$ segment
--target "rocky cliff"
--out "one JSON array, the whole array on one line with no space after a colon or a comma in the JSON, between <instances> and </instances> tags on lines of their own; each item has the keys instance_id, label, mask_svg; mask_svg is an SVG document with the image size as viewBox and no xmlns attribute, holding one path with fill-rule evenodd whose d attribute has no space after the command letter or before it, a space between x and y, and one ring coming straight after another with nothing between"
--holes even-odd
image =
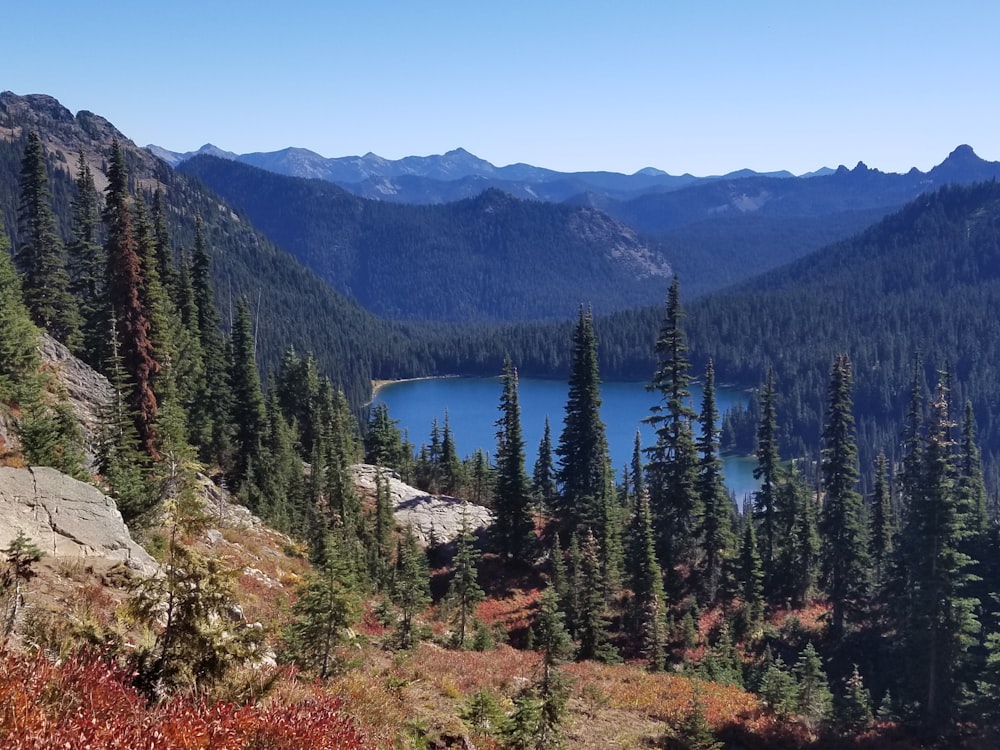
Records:
<instances>
[{"instance_id":1,"label":"rocky cliff","mask_svg":"<svg viewBox=\"0 0 1000 750\"><path fill-rule=\"evenodd\" d=\"M47 555L55 557L96 557L120 561L141 574L152 574L156 569L156 561L132 539L113 499L103 494L97 488L69 477L49 467L18 468L0 467L0 547L6 547L21 530Z\"/></svg>"}]
</instances>

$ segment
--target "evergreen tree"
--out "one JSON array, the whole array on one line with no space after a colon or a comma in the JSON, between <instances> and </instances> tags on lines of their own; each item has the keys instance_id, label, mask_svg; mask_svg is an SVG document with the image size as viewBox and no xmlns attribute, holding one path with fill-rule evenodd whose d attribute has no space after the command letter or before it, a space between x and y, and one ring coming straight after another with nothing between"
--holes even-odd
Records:
<instances>
[{"instance_id":1,"label":"evergreen tree","mask_svg":"<svg viewBox=\"0 0 1000 750\"><path fill-rule=\"evenodd\" d=\"M791 510L791 524L783 557L785 562L778 575L787 585L786 591L795 604L803 607L814 597L819 572L821 545L817 523L817 510L814 494L806 485L795 463L783 474L775 496L780 507L787 508Z\"/></svg>"},{"instance_id":2,"label":"evergreen tree","mask_svg":"<svg viewBox=\"0 0 1000 750\"><path fill-rule=\"evenodd\" d=\"M464 483L462 465L457 453L453 435L451 431L449 415L446 408L444 418L441 445L441 456L440 460L442 480L442 492L449 494L455 494Z\"/></svg>"},{"instance_id":3,"label":"evergreen tree","mask_svg":"<svg viewBox=\"0 0 1000 750\"><path fill-rule=\"evenodd\" d=\"M230 376L232 391L232 409L231 422L237 427L234 436L234 458L232 476L233 486L239 487L246 478L250 463L258 467L262 465L261 459L263 452L262 439L266 434L265 410L256 360L249 310L245 300L240 300L237 306L236 317L232 334L232 362Z\"/></svg>"},{"instance_id":4,"label":"evergreen tree","mask_svg":"<svg viewBox=\"0 0 1000 750\"><path fill-rule=\"evenodd\" d=\"M562 614L558 609L557 598L551 588L543 592L539 616L535 629L535 642L542 655L539 674L535 686L535 692L540 703L540 720L533 747L541 749L559 747L561 738L560 727L564 716L569 695L569 687L559 668L559 664L569 657L572 651L572 645L564 626Z\"/></svg>"},{"instance_id":5,"label":"evergreen tree","mask_svg":"<svg viewBox=\"0 0 1000 750\"><path fill-rule=\"evenodd\" d=\"M547 415L544 424L543 436L540 441L536 461L533 468L532 485L532 493L535 502L542 514L548 514L554 510L558 501L558 490L556 482L556 469L553 460L550 424Z\"/></svg>"},{"instance_id":6,"label":"evergreen tree","mask_svg":"<svg viewBox=\"0 0 1000 750\"><path fill-rule=\"evenodd\" d=\"M872 565L873 583L879 588L885 583L889 562L893 557L895 525L888 480L888 463L884 452L880 452L876 459L875 474L875 483L871 503L871 531L869 543L869 554Z\"/></svg>"},{"instance_id":7,"label":"evergreen tree","mask_svg":"<svg viewBox=\"0 0 1000 750\"><path fill-rule=\"evenodd\" d=\"M397 547L397 558L393 589L393 598L401 613L397 631L398 646L403 649L410 649L416 644L417 632L414 617L430 604L429 573L426 555L419 546L413 528L408 526Z\"/></svg>"},{"instance_id":8,"label":"evergreen tree","mask_svg":"<svg viewBox=\"0 0 1000 750\"><path fill-rule=\"evenodd\" d=\"M954 717L962 688L961 678L980 628L976 613L981 603L973 594L975 561L961 549L969 534L969 518L956 489L948 389L943 382L938 387L932 406L932 417L922 452L923 466L922 492L909 505L903 541L904 564L907 570L912 607L897 610L906 620L900 623L911 677L908 683L920 705L922 718L930 727L939 728Z\"/></svg>"},{"instance_id":9,"label":"evergreen tree","mask_svg":"<svg viewBox=\"0 0 1000 750\"><path fill-rule=\"evenodd\" d=\"M641 436L640 431L636 429L633 448L633 452L630 465L632 484L632 495L636 502L643 496L647 494L645 481L644 477L645 473L645 468L642 459Z\"/></svg>"},{"instance_id":10,"label":"evergreen tree","mask_svg":"<svg viewBox=\"0 0 1000 750\"><path fill-rule=\"evenodd\" d=\"M24 300L34 322L75 352L80 348L80 318L69 291L70 283L63 256L63 248L57 232L54 214L52 210L44 150L37 131L30 131L21 167L18 215L18 240L15 260L23 275L23 288Z\"/></svg>"},{"instance_id":11,"label":"evergreen tree","mask_svg":"<svg viewBox=\"0 0 1000 750\"><path fill-rule=\"evenodd\" d=\"M580 552L580 564L582 583L578 629L579 645L577 656L579 660L591 659L606 662L617 662L618 654L608 640L608 624L606 614L606 601L602 586L601 553L597 539L592 533L588 533Z\"/></svg>"},{"instance_id":12,"label":"evergreen tree","mask_svg":"<svg viewBox=\"0 0 1000 750\"><path fill-rule=\"evenodd\" d=\"M474 616L475 607L482 601L485 595L478 583L478 572L476 564L479 556L474 544L474 538L468 522L467 509L464 505L455 556L453 575L446 600L447 607L452 610L455 627L454 644L460 648L464 648Z\"/></svg>"},{"instance_id":13,"label":"evergreen tree","mask_svg":"<svg viewBox=\"0 0 1000 750\"><path fill-rule=\"evenodd\" d=\"M871 707L871 698L869 692L865 687L856 663L851 674L847 681L844 693L835 705L838 728L845 734L856 736L871 726L873 719Z\"/></svg>"},{"instance_id":14,"label":"evergreen tree","mask_svg":"<svg viewBox=\"0 0 1000 750\"><path fill-rule=\"evenodd\" d=\"M747 517L743 540L740 552L740 569L741 593L746 633L752 637L756 636L763 624L764 604L764 572L757 544L755 526L752 517Z\"/></svg>"},{"instance_id":15,"label":"evergreen tree","mask_svg":"<svg viewBox=\"0 0 1000 750\"><path fill-rule=\"evenodd\" d=\"M21 606L24 600L24 590L27 584L36 574L33 567L45 554L19 529L17 534L5 548L0 551L3 555L4 568L0 572L0 641L6 645L6 641L14 629Z\"/></svg>"},{"instance_id":16,"label":"evergreen tree","mask_svg":"<svg viewBox=\"0 0 1000 750\"><path fill-rule=\"evenodd\" d=\"M347 629L357 620L360 613L360 601L355 591L349 567L340 555L333 554L323 567L312 575L299 587L298 597L292 606L292 619L287 628L285 638L289 653L293 661L301 667L314 672L321 679L326 679L334 670L334 649L345 641Z\"/></svg>"},{"instance_id":17,"label":"evergreen tree","mask_svg":"<svg viewBox=\"0 0 1000 750\"><path fill-rule=\"evenodd\" d=\"M391 419L387 405L383 402L379 402L371 410L364 440L365 452L365 460L368 463L397 469L402 462L403 447L401 434L395 421Z\"/></svg>"},{"instance_id":18,"label":"evergreen tree","mask_svg":"<svg viewBox=\"0 0 1000 750\"><path fill-rule=\"evenodd\" d=\"M531 496L529 483L525 469L524 446L522 435L516 371L507 357L504 364L503 387L499 408L501 415L497 421L496 482L494 500L495 523L494 529L501 554L523 562L530 562L534 552L534 523L531 513Z\"/></svg>"},{"instance_id":19,"label":"evergreen tree","mask_svg":"<svg viewBox=\"0 0 1000 750\"><path fill-rule=\"evenodd\" d=\"M103 218L106 229L107 284L114 313L119 354L130 383L128 403L143 451L155 459L159 458L155 425L158 406L153 390L153 382L160 369L150 337L150 325L149 311L141 302L141 265L129 206L128 177L120 144L115 140L112 145Z\"/></svg>"},{"instance_id":20,"label":"evergreen tree","mask_svg":"<svg viewBox=\"0 0 1000 750\"><path fill-rule=\"evenodd\" d=\"M110 356L108 333L111 323L111 311L106 286L107 262L104 248L100 241L99 195L94 184L92 173L81 150L79 154L75 183L75 192L72 205L72 237L67 247L67 268L70 278L70 288L81 317L81 341L76 354L96 370L102 371Z\"/></svg>"},{"instance_id":21,"label":"evergreen tree","mask_svg":"<svg viewBox=\"0 0 1000 750\"><path fill-rule=\"evenodd\" d=\"M38 332L31 320L23 299L20 280L15 270L9 254L9 242L0 216L0 401L6 401L16 397L18 392L24 390L30 379L29 375L36 371L40 363L37 348Z\"/></svg>"},{"instance_id":22,"label":"evergreen tree","mask_svg":"<svg viewBox=\"0 0 1000 750\"><path fill-rule=\"evenodd\" d=\"M196 220L196 229L190 276L194 300L193 311L197 313L197 329L204 370L203 390L197 397L195 406L189 410L192 422L193 443L200 446L203 460L212 461L227 468L231 460L231 394L225 342L220 329L221 323L215 303L211 279L211 261L204 237L204 226L200 216Z\"/></svg>"},{"instance_id":23,"label":"evergreen tree","mask_svg":"<svg viewBox=\"0 0 1000 750\"><path fill-rule=\"evenodd\" d=\"M675 576L675 566L681 563L693 563L696 549L700 546L699 533L703 509L697 490L697 475L698 461L692 426L696 416L690 405L688 349L681 323L684 316L679 300L679 282L675 275L669 291L665 317L655 345L657 365L650 388L657 393L661 403L655 404L646 420L656 430L656 443L648 452L647 477L654 523L659 541L662 564L669 578Z\"/></svg>"},{"instance_id":24,"label":"evergreen tree","mask_svg":"<svg viewBox=\"0 0 1000 750\"><path fill-rule=\"evenodd\" d=\"M832 695L830 691L828 681L819 656L811 642L802 651L795 665L794 670L798 685L796 712L813 730L829 718L832 708Z\"/></svg>"},{"instance_id":25,"label":"evergreen tree","mask_svg":"<svg viewBox=\"0 0 1000 750\"><path fill-rule=\"evenodd\" d=\"M718 438L718 413L715 400L714 364L709 360L706 371L700 420L701 434L697 444L701 456L698 471L697 488L703 512L701 532L705 563L701 585L703 601L714 602L724 567L726 555L733 546L729 497L724 483Z\"/></svg>"},{"instance_id":26,"label":"evergreen tree","mask_svg":"<svg viewBox=\"0 0 1000 750\"><path fill-rule=\"evenodd\" d=\"M560 487L560 496L558 504L559 526L565 538L578 531L582 534L588 528L596 533L602 532L602 520L608 487L608 457L605 427L600 415L601 402L596 339L594 334L592 314L581 307L573 339L573 349L567 402L565 410L564 427L556 451L558 458L557 476Z\"/></svg>"},{"instance_id":27,"label":"evergreen tree","mask_svg":"<svg viewBox=\"0 0 1000 750\"><path fill-rule=\"evenodd\" d=\"M760 396L760 420L758 424L756 456L758 464L753 473L754 478L760 482L760 487L754 494L755 515L761 521L761 553L765 576L766 589L771 592L774 587L775 567L777 555L777 541L779 537L777 491L779 480L780 458L778 448L776 401L776 378L774 369L770 368Z\"/></svg>"},{"instance_id":28,"label":"evergreen tree","mask_svg":"<svg viewBox=\"0 0 1000 750\"><path fill-rule=\"evenodd\" d=\"M862 499L856 488L858 480L857 457L851 391L852 378L851 363L845 354L836 358L831 371L827 414L824 429L821 467L824 493L824 502L821 520L823 575L832 605L832 633L837 640L843 636L847 618L859 612L867 592L868 562L862 515Z\"/></svg>"},{"instance_id":29,"label":"evergreen tree","mask_svg":"<svg viewBox=\"0 0 1000 750\"><path fill-rule=\"evenodd\" d=\"M655 543L648 497L644 494L638 498L629 529L629 580L633 595L632 630L640 645L640 651L648 660L651 669L655 671L664 668L664 638L663 618L666 607L666 598L663 588L662 573L655 552Z\"/></svg>"}]
</instances>

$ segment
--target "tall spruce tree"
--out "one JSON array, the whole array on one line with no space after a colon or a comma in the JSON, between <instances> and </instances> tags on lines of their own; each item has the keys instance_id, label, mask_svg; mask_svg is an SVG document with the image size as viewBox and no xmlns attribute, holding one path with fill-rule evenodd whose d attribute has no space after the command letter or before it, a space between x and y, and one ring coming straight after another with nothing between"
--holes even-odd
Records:
<instances>
[{"instance_id":1,"label":"tall spruce tree","mask_svg":"<svg viewBox=\"0 0 1000 750\"><path fill-rule=\"evenodd\" d=\"M158 459L156 420L158 406L153 387L154 380L160 369L150 337L150 315L141 298L142 276L141 265L129 202L128 177L121 147L117 139L113 141L108 173L108 182L103 219L106 229L107 284L114 314L119 353L131 387L128 402L143 450L154 459Z\"/></svg>"},{"instance_id":2,"label":"tall spruce tree","mask_svg":"<svg viewBox=\"0 0 1000 750\"><path fill-rule=\"evenodd\" d=\"M627 559L628 579L633 594L632 609L629 620L633 637L637 640L640 652L648 661L651 670L656 671L664 667L664 616L667 604L663 585L662 572L656 556L654 535L648 496L643 494L637 498L627 537L629 542Z\"/></svg>"},{"instance_id":3,"label":"tall spruce tree","mask_svg":"<svg viewBox=\"0 0 1000 750\"><path fill-rule=\"evenodd\" d=\"M715 381L713 361L709 360L706 370L700 419L701 433L697 445L700 455L697 483L698 493L703 510L700 534L704 555L704 565L700 587L703 601L713 602L717 594L727 555L733 547L731 516L731 505L722 472L722 463L719 452L718 412L715 399Z\"/></svg>"},{"instance_id":4,"label":"tall spruce tree","mask_svg":"<svg viewBox=\"0 0 1000 750\"><path fill-rule=\"evenodd\" d=\"M871 526L869 542L869 554L872 565L873 584L880 589L885 584L890 561L893 555L895 530L895 525L888 478L888 462L884 452L880 452L876 458L874 487L871 502Z\"/></svg>"},{"instance_id":5,"label":"tall spruce tree","mask_svg":"<svg viewBox=\"0 0 1000 750\"><path fill-rule=\"evenodd\" d=\"M546 515L553 511L558 501L558 488L556 482L556 470L553 459L550 424L547 415L544 424L543 435L540 441L536 461L533 468L532 485L532 493L536 504L542 514Z\"/></svg>"},{"instance_id":6,"label":"tall spruce tree","mask_svg":"<svg viewBox=\"0 0 1000 750\"><path fill-rule=\"evenodd\" d=\"M21 168L18 214L18 239L15 259L23 277L22 288L25 302L34 322L76 352L80 343L80 320L78 311L69 290L70 282L63 255L63 247L59 238L51 202L44 149L37 130L29 133Z\"/></svg>"},{"instance_id":7,"label":"tall spruce tree","mask_svg":"<svg viewBox=\"0 0 1000 750\"><path fill-rule=\"evenodd\" d=\"M20 279L15 271L9 252L9 241L0 215L0 401L6 401L18 397L18 392L23 391L29 380L28 376L36 370L39 364L37 346L38 332L23 301Z\"/></svg>"},{"instance_id":8,"label":"tall spruce tree","mask_svg":"<svg viewBox=\"0 0 1000 750\"><path fill-rule=\"evenodd\" d=\"M755 525L752 515L748 511L740 553L740 593L743 604L744 628L748 636L755 638L762 628L765 602L764 595L764 572L757 544Z\"/></svg>"},{"instance_id":9,"label":"tall spruce tree","mask_svg":"<svg viewBox=\"0 0 1000 750\"><path fill-rule=\"evenodd\" d=\"M574 333L568 396L565 409L564 426L556 451L558 458L557 476L560 487L558 506L558 525L564 540L576 532L584 534L586 528L600 534L608 484L608 454L605 427L600 415L601 402L596 340L591 312L581 307Z\"/></svg>"},{"instance_id":10,"label":"tall spruce tree","mask_svg":"<svg viewBox=\"0 0 1000 750\"><path fill-rule=\"evenodd\" d=\"M81 316L81 342L76 354L96 370L102 371L110 356L108 332L111 325L111 311L106 286L107 263L104 246L100 242L99 194L96 189L91 171L81 150L78 160L72 209L72 237L67 246L67 268L70 278L70 288Z\"/></svg>"},{"instance_id":11,"label":"tall spruce tree","mask_svg":"<svg viewBox=\"0 0 1000 750\"><path fill-rule=\"evenodd\" d=\"M798 606L805 606L815 595L820 563L821 544L818 529L815 493L808 487L797 466L794 462L787 470L783 471L781 480L777 487L776 500L781 508L789 508L791 520L777 576L778 590Z\"/></svg>"},{"instance_id":12,"label":"tall spruce tree","mask_svg":"<svg viewBox=\"0 0 1000 750\"><path fill-rule=\"evenodd\" d=\"M266 425L265 408L254 348L254 340L249 311L245 299L238 302L232 337L232 362L230 376L232 391L232 423L237 427L234 436L234 460L231 478L234 487L239 487L247 477L248 468L252 465L259 469L262 465L262 440L266 435Z\"/></svg>"},{"instance_id":13,"label":"tall spruce tree","mask_svg":"<svg viewBox=\"0 0 1000 750\"><path fill-rule=\"evenodd\" d=\"M656 441L653 447L647 450L649 457L646 470L654 523L658 538L662 563L669 579L673 580L678 564L693 562L699 543L698 534L701 524L702 506L697 490L697 475L698 461L693 431L696 415L690 404L688 346L680 323L684 316L679 297L679 281L675 275L669 290L665 316L655 346L657 367L649 388L657 393L660 403L654 405L645 421L652 425L656 432Z\"/></svg>"},{"instance_id":14,"label":"tall spruce tree","mask_svg":"<svg viewBox=\"0 0 1000 750\"><path fill-rule=\"evenodd\" d=\"M920 706L921 719L937 730L955 717L963 688L962 676L980 629L976 612L982 603L974 596L975 562L962 548L969 534L970 514L963 504L955 482L954 447L948 389L942 377L931 405L932 412L922 453L922 492L910 501L904 533L904 564L907 568L913 606L897 610L907 620L899 623L907 654L906 662L911 676L908 684Z\"/></svg>"},{"instance_id":15,"label":"tall spruce tree","mask_svg":"<svg viewBox=\"0 0 1000 750\"><path fill-rule=\"evenodd\" d=\"M832 606L832 634L837 640L843 636L847 620L859 614L867 595L868 561L863 516L862 498L857 490L858 477L857 456L852 397L852 367L847 355L838 355L832 365L823 440L821 468L824 499L821 521L823 576Z\"/></svg>"},{"instance_id":16,"label":"tall spruce tree","mask_svg":"<svg viewBox=\"0 0 1000 750\"><path fill-rule=\"evenodd\" d=\"M204 223L199 215L196 219L195 239L190 273L194 302L193 310L197 315L197 329L204 369L203 388L189 412L194 443L200 446L203 460L212 461L227 469L231 461L232 440L231 409L231 394L225 342L221 330L221 321L215 304L211 276L211 262L204 236Z\"/></svg>"},{"instance_id":17,"label":"tall spruce tree","mask_svg":"<svg viewBox=\"0 0 1000 750\"><path fill-rule=\"evenodd\" d=\"M761 523L761 535L760 546L765 575L765 587L769 592L774 588L775 568L779 535L777 488L779 481L780 458L778 448L776 400L776 378L774 369L770 368L760 395L760 420L758 425L756 455L758 464L753 473L754 478L760 482L759 489L754 492L754 502L755 514Z\"/></svg>"},{"instance_id":18,"label":"tall spruce tree","mask_svg":"<svg viewBox=\"0 0 1000 750\"><path fill-rule=\"evenodd\" d=\"M508 356L505 360L502 379L503 389L498 409L501 415L497 422L496 477L494 499L495 522L494 529L501 554L523 562L530 562L534 554L534 523L531 511L531 494L529 481L526 472L516 371Z\"/></svg>"},{"instance_id":19,"label":"tall spruce tree","mask_svg":"<svg viewBox=\"0 0 1000 750\"><path fill-rule=\"evenodd\" d=\"M475 547L475 541L468 519L467 507L463 506L456 552L453 563L453 574L445 602L452 615L452 619L455 629L453 641L458 648L464 648L473 623L475 608L483 599L485 595L478 582L478 574L477 563L479 555Z\"/></svg>"}]
</instances>

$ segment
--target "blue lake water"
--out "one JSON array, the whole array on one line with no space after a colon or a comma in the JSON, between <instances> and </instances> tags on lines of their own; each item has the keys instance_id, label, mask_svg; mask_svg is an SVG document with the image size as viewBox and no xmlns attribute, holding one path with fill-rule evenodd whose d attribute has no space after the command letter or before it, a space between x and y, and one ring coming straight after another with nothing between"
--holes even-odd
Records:
<instances>
[{"instance_id":1,"label":"blue lake water","mask_svg":"<svg viewBox=\"0 0 1000 750\"><path fill-rule=\"evenodd\" d=\"M434 417L442 428L446 409L458 453L464 458L480 447L491 456L495 452L498 409L502 388L500 377L488 378L436 378L395 382L380 388L373 403L385 402L392 417L416 447L428 443ZM642 447L653 445L653 430L641 420L649 415L651 406L657 403L657 394L647 392L643 383L627 382L610 382L601 384L602 418L606 426L612 464L620 480L622 468L631 461L636 429L640 430ZM550 421L553 448L558 445L562 429L568 386L564 381L521 378L518 390L526 457L526 468L530 476L544 428L545 417ZM723 461L727 485L739 501L758 486L752 475L756 460L745 457L725 457ZM747 394L737 390L717 388L717 401L720 415L738 401L746 402ZM703 396L699 387L692 386L692 405L698 411Z\"/></svg>"}]
</instances>

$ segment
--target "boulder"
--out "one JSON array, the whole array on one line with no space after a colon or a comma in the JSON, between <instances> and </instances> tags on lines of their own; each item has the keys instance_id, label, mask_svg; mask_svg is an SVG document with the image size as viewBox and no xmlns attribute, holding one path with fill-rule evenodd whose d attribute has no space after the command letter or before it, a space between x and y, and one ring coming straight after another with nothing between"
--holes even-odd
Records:
<instances>
[{"instance_id":1,"label":"boulder","mask_svg":"<svg viewBox=\"0 0 1000 750\"><path fill-rule=\"evenodd\" d=\"M460 533L463 513L465 514L471 531L475 532L492 524L493 516L490 510L482 506L473 504L458 498L442 495L431 495L402 482L394 471L367 464L358 464L351 467L356 487L369 496L375 496L376 476L380 471L387 484L396 522L401 525L410 525L423 545L446 544L455 540Z\"/></svg>"},{"instance_id":2,"label":"boulder","mask_svg":"<svg viewBox=\"0 0 1000 750\"><path fill-rule=\"evenodd\" d=\"M0 467L0 547L6 547L21 531L47 555L58 557L97 557L120 561L141 574L150 575L157 570L157 562L132 539L114 500L95 487L72 478L48 467L17 468Z\"/></svg>"}]
</instances>

